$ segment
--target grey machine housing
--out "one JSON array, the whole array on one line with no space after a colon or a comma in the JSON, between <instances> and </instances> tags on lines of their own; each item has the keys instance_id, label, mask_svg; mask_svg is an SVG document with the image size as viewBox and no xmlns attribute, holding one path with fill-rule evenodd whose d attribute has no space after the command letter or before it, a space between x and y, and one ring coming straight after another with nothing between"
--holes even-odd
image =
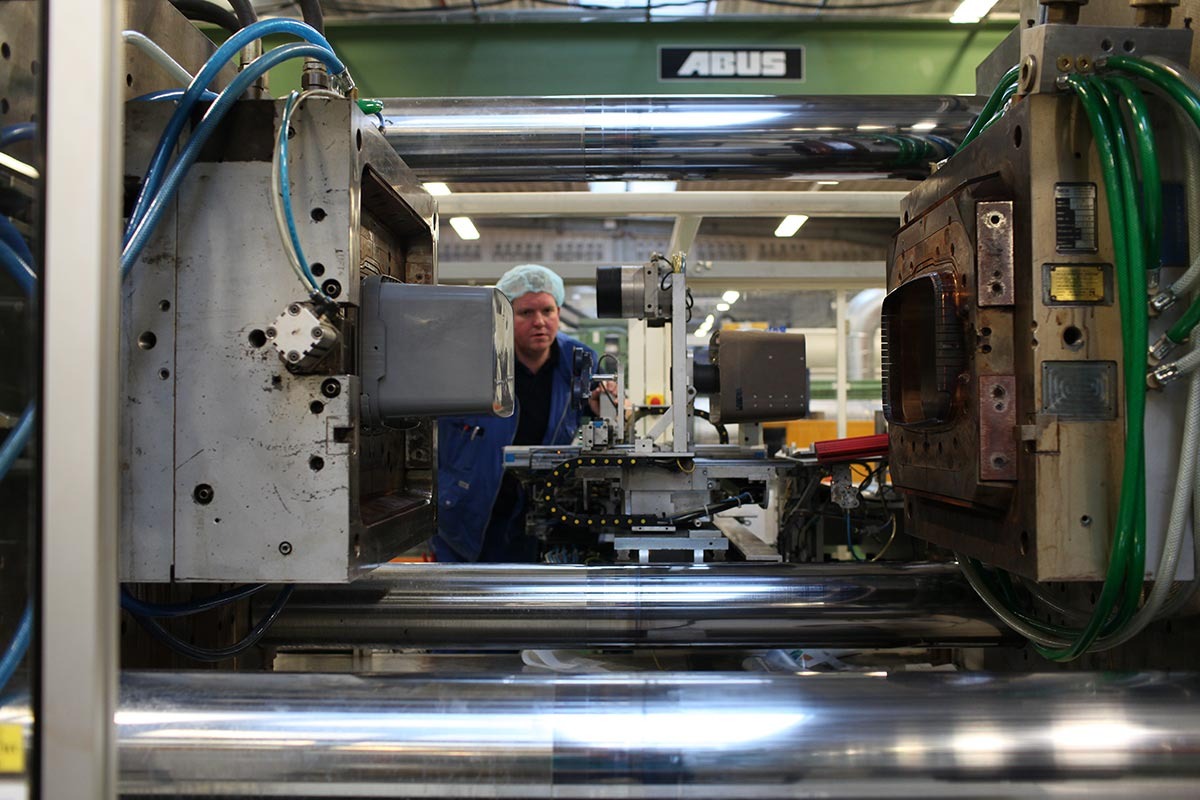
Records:
<instances>
[{"instance_id":1,"label":"grey machine housing","mask_svg":"<svg viewBox=\"0 0 1200 800\"><path fill-rule=\"evenodd\" d=\"M364 280L361 289L361 328L362 418L367 428L403 426L413 416L491 413L501 417L510 417L514 410L513 310L508 299L494 287L455 287L398 283L374 275Z\"/></svg>"}]
</instances>

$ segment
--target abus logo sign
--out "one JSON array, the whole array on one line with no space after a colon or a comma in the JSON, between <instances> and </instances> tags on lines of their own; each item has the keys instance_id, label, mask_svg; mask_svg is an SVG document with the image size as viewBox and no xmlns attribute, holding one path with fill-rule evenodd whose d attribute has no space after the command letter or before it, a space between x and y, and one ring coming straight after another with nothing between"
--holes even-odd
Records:
<instances>
[{"instance_id":1,"label":"abus logo sign","mask_svg":"<svg viewBox=\"0 0 1200 800\"><path fill-rule=\"evenodd\" d=\"M803 80L803 48L728 48L660 47L660 80L746 80Z\"/></svg>"}]
</instances>

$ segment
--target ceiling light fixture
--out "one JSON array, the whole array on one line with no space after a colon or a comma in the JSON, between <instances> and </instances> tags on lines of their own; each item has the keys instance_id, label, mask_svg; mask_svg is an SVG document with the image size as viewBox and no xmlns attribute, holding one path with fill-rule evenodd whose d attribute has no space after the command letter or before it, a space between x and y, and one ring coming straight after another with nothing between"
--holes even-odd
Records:
<instances>
[{"instance_id":1,"label":"ceiling light fixture","mask_svg":"<svg viewBox=\"0 0 1200 800\"><path fill-rule=\"evenodd\" d=\"M963 0L948 21L957 24L966 24L978 22L986 16L996 4L997 0Z\"/></svg>"},{"instance_id":2,"label":"ceiling light fixture","mask_svg":"<svg viewBox=\"0 0 1200 800\"><path fill-rule=\"evenodd\" d=\"M429 182L421 184L425 190L425 191L434 196L446 196L452 193L450 188L446 183L438 182Z\"/></svg>"},{"instance_id":3,"label":"ceiling light fixture","mask_svg":"<svg viewBox=\"0 0 1200 800\"><path fill-rule=\"evenodd\" d=\"M721 312L729 311L731 307L730 303L723 302L716 304L716 310Z\"/></svg>"},{"instance_id":4,"label":"ceiling light fixture","mask_svg":"<svg viewBox=\"0 0 1200 800\"><path fill-rule=\"evenodd\" d=\"M588 191L594 193L623 193L627 191L628 182L624 181L593 181L588 183Z\"/></svg>"},{"instance_id":5,"label":"ceiling light fixture","mask_svg":"<svg viewBox=\"0 0 1200 800\"><path fill-rule=\"evenodd\" d=\"M809 217L805 215L787 215L780 223L774 233L776 237L784 238L792 236L808 221Z\"/></svg>"},{"instance_id":6,"label":"ceiling light fixture","mask_svg":"<svg viewBox=\"0 0 1200 800\"><path fill-rule=\"evenodd\" d=\"M449 221L451 226L461 239L466 240L478 240L480 236L479 232L469 217L461 216L463 217L452 217Z\"/></svg>"},{"instance_id":7,"label":"ceiling light fixture","mask_svg":"<svg viewBox=\"0 0 1200 800\"><path fill-rule=\"evenodd\" d=\"M729 290L723 293L722 298L723 302L731 304L736 302L740 298L740 293L736 290Z\"/></svg>"}]
</instances>

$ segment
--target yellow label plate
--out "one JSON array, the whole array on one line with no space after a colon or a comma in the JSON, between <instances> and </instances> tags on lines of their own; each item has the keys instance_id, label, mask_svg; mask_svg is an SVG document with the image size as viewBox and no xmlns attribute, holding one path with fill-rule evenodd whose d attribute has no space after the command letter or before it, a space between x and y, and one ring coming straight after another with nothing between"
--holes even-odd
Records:
<instances>
[{"instance_id":1,"label":"yellow label plate","mask_svg":"<svg viewBox=\"0 0 1200 800\"><path fill-rule=\"evenodd\" d=\"M25 769L25 749L23 728L19 725L5 724L0 724L0 773L23 773Z\"/></svg>"},{"instance_id":2,"label":"yellow label plate","mask_svg":"<svg viewBox=\"0 0 1200 800\"><path fill-rule=\"evenodd\" d=\"M1096 265L1058 265L1049 267L1049 299L1055 302L1102 302L1105 298L1105 276L1103 267Z\"/></svg>"}]
</instances>

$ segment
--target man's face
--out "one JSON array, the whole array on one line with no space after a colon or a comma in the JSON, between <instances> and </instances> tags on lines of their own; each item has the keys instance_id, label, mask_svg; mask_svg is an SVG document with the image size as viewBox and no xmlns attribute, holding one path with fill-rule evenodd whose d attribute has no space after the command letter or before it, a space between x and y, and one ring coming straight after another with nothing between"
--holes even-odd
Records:
<instances>
[{"instance_id":1,"label":"man's face","mask_svg":"<svg viewBox=\"0 0 1200 800\"><path fill-rule=\"evenodd\" d=\"M514 341L517 351L528 357L536 358L548 351L558 332L559 311L553 295L543 292L523 294L513 302L514 316Z\"/></svg>"}]
</instances>

